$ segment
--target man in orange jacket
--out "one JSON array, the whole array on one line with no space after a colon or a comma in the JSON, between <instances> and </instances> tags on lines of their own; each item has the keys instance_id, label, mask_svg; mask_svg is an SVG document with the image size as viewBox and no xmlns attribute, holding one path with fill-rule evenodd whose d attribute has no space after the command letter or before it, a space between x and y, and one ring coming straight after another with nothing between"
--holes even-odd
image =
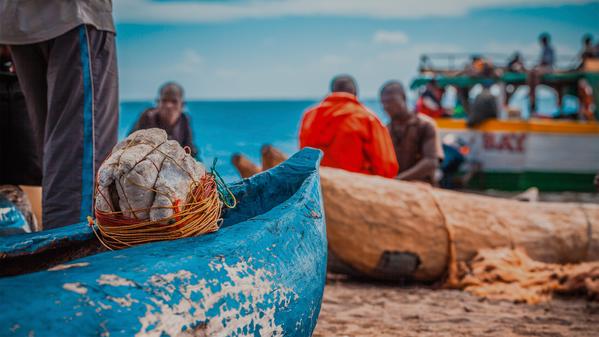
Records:
<instances>
[{"instance_id":1,"label":"man in orange jacket","mask_svg":"<svg viewBox=\"0 0 599 337\"><path fill-rule=\"evenodd\" d=\"M375 114L357 100L357 87L353 78L347 75L341 75L334 78L331 84L331 94L324 99L320 104L307 110L302 120L299 136L300 148L309 147L321 149L324 153L321 164L325 166L343 169L349 171L386 177L391 178L396 176L399 169L392 142L387 130Z\"/></svg>"}]
</instances>

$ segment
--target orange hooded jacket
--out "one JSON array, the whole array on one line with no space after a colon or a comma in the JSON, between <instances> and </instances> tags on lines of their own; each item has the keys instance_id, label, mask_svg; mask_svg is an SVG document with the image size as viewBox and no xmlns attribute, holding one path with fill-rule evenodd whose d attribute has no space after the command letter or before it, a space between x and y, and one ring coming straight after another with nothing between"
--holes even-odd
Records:
<instances>
[{"instance_id":1,"label":"orange hooded jacket","mask_svg":"<svg viewBox=\"0 0 599 337\"><path fill-rule=\"evenodd\" d=\"M386 128L374 113L360 103L354 95L336 92L328 96L318 105L306 111L301 123L299 137L300 148L311 147L321 149L324 153L321 164L325 166L343 169L349 171L382 176L391 178L398 174L398 164L391 139Z\"/></svg>"}]
</instances>

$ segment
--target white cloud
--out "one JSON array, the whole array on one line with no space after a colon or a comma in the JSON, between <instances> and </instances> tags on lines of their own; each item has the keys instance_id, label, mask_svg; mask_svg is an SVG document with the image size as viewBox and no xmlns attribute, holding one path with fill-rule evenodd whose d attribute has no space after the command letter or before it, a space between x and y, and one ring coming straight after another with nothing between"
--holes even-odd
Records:
<instances>
[{"instance_id":1,"label":"white cloud","mask_svg":"<svg viewBox=\"0 0 599 337\"><path fill-rule=\"evenodd\" d=\"M199 66L201 66L203 62L202 56L196 51L192 49L185 49L183 52L179 62L174 65L174 70L181 72L188 72L197 70Z\"/></svg>"},{"instance_id":2,"label":"white cloud","mask_svg":"<svg viewBox=\"0 0 599 337\"><path fill-rule=\"evenodd\" d=\"M183 53L183 61L188 64L193 65L198 65L202 63L203 59L197 51L190 49L185 49Z\"/></svg>"},{"instance_id":3,"label":"white cloud","mask_svg":"<svg viewBox=\"0 0 599 337\"><path fill-rule=\"evenodd\" d=\"M558 5L566 3L582 3L586 0L562 0L558 1L540 0L461 0L457 1L437 0L422 1L418 0L380 0L376 1L356 0L261 0L239 1L226 3L181 1L159 2L148 0L118 0L113 2L115 16L119 22L213 22L293 16L324 16L349 17L394 18L435 17L460 16L474 9L490 7L503 7L517 5L529 6L534 5Z\"/></svg>"},{"instance_id":4,"label":"white cloud","mask_svg":"<svg viewBox=\"0 0 599 337\"><path fill-rule=\"evenodd\" d=\"M375 32L373 36L373 42L383 44L405 44L409 42L409 38L407 34L401 31L390 31L380 30Z\"/></svg>"}]
</instances>

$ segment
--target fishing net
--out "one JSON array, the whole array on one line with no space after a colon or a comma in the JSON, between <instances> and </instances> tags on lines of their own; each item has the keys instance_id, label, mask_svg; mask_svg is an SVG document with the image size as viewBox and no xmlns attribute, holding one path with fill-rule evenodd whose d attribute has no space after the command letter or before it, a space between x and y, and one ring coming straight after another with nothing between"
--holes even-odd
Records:
<instances>
[{"instance_id":1,"label":"fishing net","mask_svg":"<svg viewBox=\"0 0 599 337\"><path fill-rule=\"evenodd\" d=\"M587 262L575 264L556 264L539 262L530 258L523 249L501 248L480 250L472 260L459 263L455 280L451 287L465 290L478 296L498 300L506 300L533 304L545 302L551 300L554 294L584 294L591 300L599 301L599 262Z\"/></svg>"},{"instance_id":2,"label":"fishing net","mask_svg":"<svg viewBox=\"0 0 599 337\"><path fill-rule=\"evenodd\" d=\"M135 132L117 145L98 171L95 193L95 222L90 219L90 223L99 241L109 249L119 249L145 243L191 237L217 231L222 221L221 214L223 206L231 208L236 206L235 198L213 166L209 172L189 154L189 149L183 149L176 141L168 140L166 132L160 129L149 129Z\"/></svg>"}]
</instances>

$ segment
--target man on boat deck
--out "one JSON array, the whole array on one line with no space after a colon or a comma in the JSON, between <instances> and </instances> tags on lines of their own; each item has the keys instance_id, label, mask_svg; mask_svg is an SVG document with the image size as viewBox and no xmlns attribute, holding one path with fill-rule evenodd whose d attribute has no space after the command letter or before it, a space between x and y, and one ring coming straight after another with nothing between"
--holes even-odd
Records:
<instances>
[{"instance_id":1,"label":"man on boat deck","mask_svg":"<svg viewBox=\"0 0 599 337\"><path fill-rule=\"evenodd\" d=\"M378 175L390 178L395 176L398 171L398 165L394 154L391 140L384 126L374 113L357 100L357 87L353 77L346 75L341 75L334 78L331 83L331 93L320 104L307 110L304 115L300 127L299 138L300 148L311 147L321 149L324 154L321 165L365 174Z\"/></svg>"},{"instance_id":2,"label":"man on boat deck","mask_svg":"<svg viewBox=\"0 0 599 337\"><path fill-rule=\"evenodd\" d=\"M385 84L381 90L381 102L384 109L392 120L388 125L388 129L391 136L400 170L396 178L402 180L420 181L434 183L435 171L444 157L435 123L430 117L410 111L407 106L405 92L401 83L397 81L390 81Z\"/></svg>"},{"instance_id":3,"label":"man on boat deck","mask_svg":"<svg viewBox=\"0 0 599 337\"><path fill-rule=\"evenodd\" d=\"M46 1L26 1L0 0L0 43L9 45L35 137L35 149L41 160L43 193L42 198L43 209L42 222L45 229L58 227L84 221L92 212L95 172L116 143L118 122L118 74L116 58L115 31L112 15L112 0Z\"/></svg>"},{"instance_id":4,"label":"man on boat deck","mask_svg":"<svg viewBox=\"0 0 599 337\"><path fill-rule=\"evenodd\" d=\"M184 90L180 85L174 82L168 82L161 86L159 93L158 106L155 108L150 108L144 111L130 133L134 132L141 129L158 128L165 130L169 140L176 140L183 147L189 147L191 155L195 158L199 160L199 154L197 149L193 142L192 134L189 117L183 112L184 100Z\"/></svg>"},{"instance_id":5,"label":"man on boat deck","mask_svg":"<svg viewBox=\"0 0 599 337\"><path fill-rule=\"evenodd\" d=\"M599 57L592 42L593 38L591 34L586 34L583 36L582 43L582 49L579 54L580 62L579 67L578 65L577 69L581 69L584 67L585 63L587 60Z\"/></svg>"},{"instance_id":6,"label":"man on boat deck","mask_svg":"<svg viewBox=\"0 0 599 337\"><path fill-rule=\"evenodd\" d=\"M530 110L531 114L536 113L536 86L540 84L543 75L553 72L553 69L555 61L555 53L553 48L550 44L550 34L544 33L539 36L539 42L541 45L541 54L538 65L533 68L528 75ZM561 97L558 92L559 107L561 105Z\"/></svg>"}]
</instances>

